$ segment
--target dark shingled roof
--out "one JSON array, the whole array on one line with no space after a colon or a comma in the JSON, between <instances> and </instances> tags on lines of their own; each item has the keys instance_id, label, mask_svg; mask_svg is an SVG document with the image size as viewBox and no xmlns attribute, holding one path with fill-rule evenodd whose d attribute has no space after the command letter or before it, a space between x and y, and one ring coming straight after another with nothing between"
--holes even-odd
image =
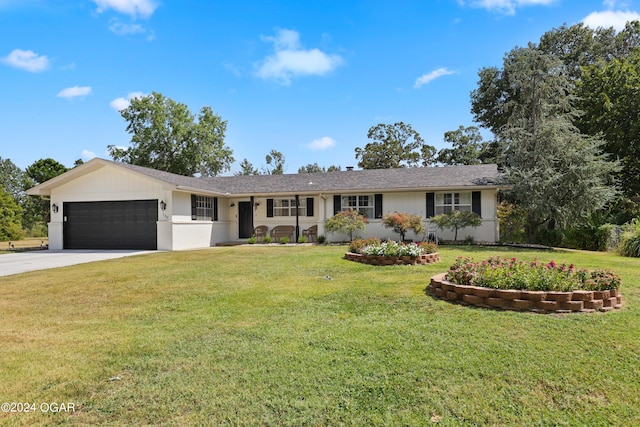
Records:
<instances>
[{"instance_id":1,"label":"dark shingled roof","mask_svg":"<svg viewBox=\"0 0 640 427\"><path fill-rule=\"evenodd\" d=\"M366 170L341 171L335 172L271 175L231 176L199 178L183 176L138 166L116 162L111 162L140 173L175 185L179 187L231 195L252 194L303 193L402 190L421 190L430 188L437 189L486 186L495 187L499 185L499 173L496 164L480 165Z\"/></svg>"}]
</instances>

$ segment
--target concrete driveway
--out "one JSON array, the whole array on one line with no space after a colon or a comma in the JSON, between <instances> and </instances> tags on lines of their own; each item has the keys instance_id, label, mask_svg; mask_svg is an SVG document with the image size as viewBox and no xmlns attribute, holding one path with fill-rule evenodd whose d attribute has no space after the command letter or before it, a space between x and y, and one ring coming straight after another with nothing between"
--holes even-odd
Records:
<instances>
[{"instance_id":1,"label":"concrete driveway","mask_svg":"<svg viewBox=\"0 0 640 427\"><path fill-rule=\"evenodd\" d=\"M127 250L42 250L38 251L20 252L0 255L0 276L5 276L37 270L41 270L97 261L119 258L158 251Z\"/></svg>"}]
</instances>

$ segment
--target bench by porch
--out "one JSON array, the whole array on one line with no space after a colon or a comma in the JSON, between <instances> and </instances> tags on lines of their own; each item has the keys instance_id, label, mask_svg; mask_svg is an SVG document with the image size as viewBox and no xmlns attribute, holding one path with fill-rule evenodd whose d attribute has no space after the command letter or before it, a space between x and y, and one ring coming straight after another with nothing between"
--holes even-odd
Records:
<instances>
[{"instance_id":1,"label":"bench by porch","mask_svg":"<svg viewBox=\"0 0 640 427\"><path fill-rule=\"evenodd\" d=\"M280 238L285 237L291 242L293 242L293 237L295 230L294 226L281 225L273 228L270 232L272 239L276 242L280 240Z\"/></svg>"}]
</instances>

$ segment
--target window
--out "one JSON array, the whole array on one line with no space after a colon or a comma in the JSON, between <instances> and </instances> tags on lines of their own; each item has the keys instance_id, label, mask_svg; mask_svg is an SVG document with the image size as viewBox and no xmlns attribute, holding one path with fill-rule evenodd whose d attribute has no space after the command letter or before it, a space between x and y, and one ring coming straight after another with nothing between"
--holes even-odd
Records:
<instances>
[{"instance_id":1,"label":"window","mask_svg":"<svg viewBox=\"0 0 640 427\"><path fill-rule=\"evenodd\" d=\"M192 195L191 199L192 203L192 220L217 221L217 198L206 196L196 195Z\"/></svg>"},{"instance_id":2,"label":"window","mask_svg":"<svg viewBox=\"0 0 640 427\"><path fill-rule=\"evenodd\" d=\"M352 209L357 211L368 218L374 218L375 206L375 202L374 195L350 195L346 196L341 196L341 210L347 210Z\"/></svg>"},{"instance_id":3,"label":"window","mask_svg":"<svg viewBox=\"0 0 640 427\"><path fill-rule=\"evenodd\" d=\"M295 199L273 199L273 216L296 216L296 203ZM298 213L297 211L298 216L307 216L306 207L306 198L300 198L299 201Z\"/></svg>"},{"instance_id":4,"label":"window","mask_svg":"<svg viewBox=\"0 0 640 427\"><path fill-rule=\"evenodd\" d=\"M450 212L454 210L472 212L472 199L471 192L464 192L462 193L435 193L435 213L436 215Z\"/></svg>"}]
</instances>

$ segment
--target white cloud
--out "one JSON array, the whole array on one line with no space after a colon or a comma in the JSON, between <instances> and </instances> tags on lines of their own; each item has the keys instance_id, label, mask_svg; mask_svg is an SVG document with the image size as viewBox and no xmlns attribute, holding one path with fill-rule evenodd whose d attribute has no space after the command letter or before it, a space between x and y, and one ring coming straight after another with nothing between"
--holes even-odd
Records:
<instances>
[{"instance_id":1,"label":"white cloud","mask_svg":"<svg viewBox=\"0 0 640 427\"><path fill-rule=\"evenodd\" d=\"M275 79L286 85L290 84L292 78L297 76L306 75L323 75L333 70L343 63L343 59L338 55L330 55L318 49L314 49L306 50L302 49L299 40L299 33L292 30L278 29L275 37L260 36L264 42L270 42L274 44L274 54L269 56L260 64L256 74L259 77L265 79Z\"/></svg>"},{"instance_id":2,"label":"white cloud","mask_svg":"<svg viewBox=\"0 0 640 427\"><path fill-rule=\"evenodd\" d=\"M85 161L91 160L92 159L96 157L96 153L86 149L81 151L81 158Z\"/></svg>"},{"instance_id":3,"label":"white cloud","mask_svg":"<svg viewBox=\"0 0 640 427\"><path fill-rule=\"evenodd\" d=\"M115 99L110 102L110 106L115 110L120 111L125 109L129 107L131 100L135 98L140 98L145 96L145 94L141 92L133 92L128 94L126 98L119 97Z\"/></svg>"},{"instance_id":4,"label":"white cloud","mask_svg":"<svg viewBox=\"0 0 640 427\"><path fill-rule=\"evenodd\" d=\"M585 17L582 21L588 27L595 29L599 27L607 28L612 27L617 31L623 30L627 21L640 20L640 13L631 11L618 11L606 10L608 11L594 12Z\"/></svg>"},{"instance_id":5,"label":"white cloud","mask_svg":"<svg viewBox=\"0 0 640 427\"><path fill-rule=\"evenodd\" d=\"M146 31L141 25L137 24L124 24L116 20L117 21L113 21L109 28L109 30L118 35L122 35L137 34L145 33Z\"/></svg>"},{"instance_id":6,"label":"white cloud","mask_svg":"<svg viewBox=\"0 0 640 427\"><path fill-rule=\"evenodd\" d=\"M49 66L49 61L47 56L37 54L30 50L15 49L7 56L3 58L0 58L0 62L4 63L15 68L22 69L31 72L40 72L46 70Z\"/></svg>"},{"instance_id":7,"label":"white cloud","mask_svg":"<svg viewBox=\"0 0 640 427\"><path fill-rule=\"evenodd\" d=\"M57 94L57 97L66 98L68 99L76 97L83 97L90 94L92 90L91 87L85 86L83 87L75 86L73 87L65 88Z\"/></svg>"},{"instance_id":8,"label":"white cloud","mask_svg":"<svg viewBox=\"0 0 640 427\"><path fill-rule=\"evenodd\" d=\"M439 68L431 72L423 75L418 78L414 84L414 88L418 89L424 85L429 83L434 80L440 77L448 75L455 74L455 72L447 69L448 68Z\"/></svg>"},{"instance_id":9,"label":"white cloud","mask_svg":"<svg viewBox=\"0 0 640 427\"><path fill-rule=\"evenodd\" d=\"M468 4L473 7L483 8L505 14L510 15L514 15L517 8L526 6L545 5L550 5L558 0L471 0L469 1L459 1L463 5Z\"/></svg>"},{"instance_id":10,"label":"white cloud","mask_svg":"<svg viewBox=\"0 0 640 427\"><path fill-rule=\"evenodd\" d=\"M147 18L151 16L157 7L156 1L151 0L92 0L98 7L97 12L101 13L108 9L112 9L117 12L128 15L134 18L138 17Z\"/></svg>"},{"instance_id":11,"label":"white cloud","mask_svg":"<svg viewBox=\"0 0 640 427\"><path fill-rule=\"evenodd\" d=\"M331 138L326 136L319 139L317 139L311 142L307 147L311 150L317 151L318 150L323 150L334 147L336 144L334 140Z\"/></svg>"}]
</instances>

